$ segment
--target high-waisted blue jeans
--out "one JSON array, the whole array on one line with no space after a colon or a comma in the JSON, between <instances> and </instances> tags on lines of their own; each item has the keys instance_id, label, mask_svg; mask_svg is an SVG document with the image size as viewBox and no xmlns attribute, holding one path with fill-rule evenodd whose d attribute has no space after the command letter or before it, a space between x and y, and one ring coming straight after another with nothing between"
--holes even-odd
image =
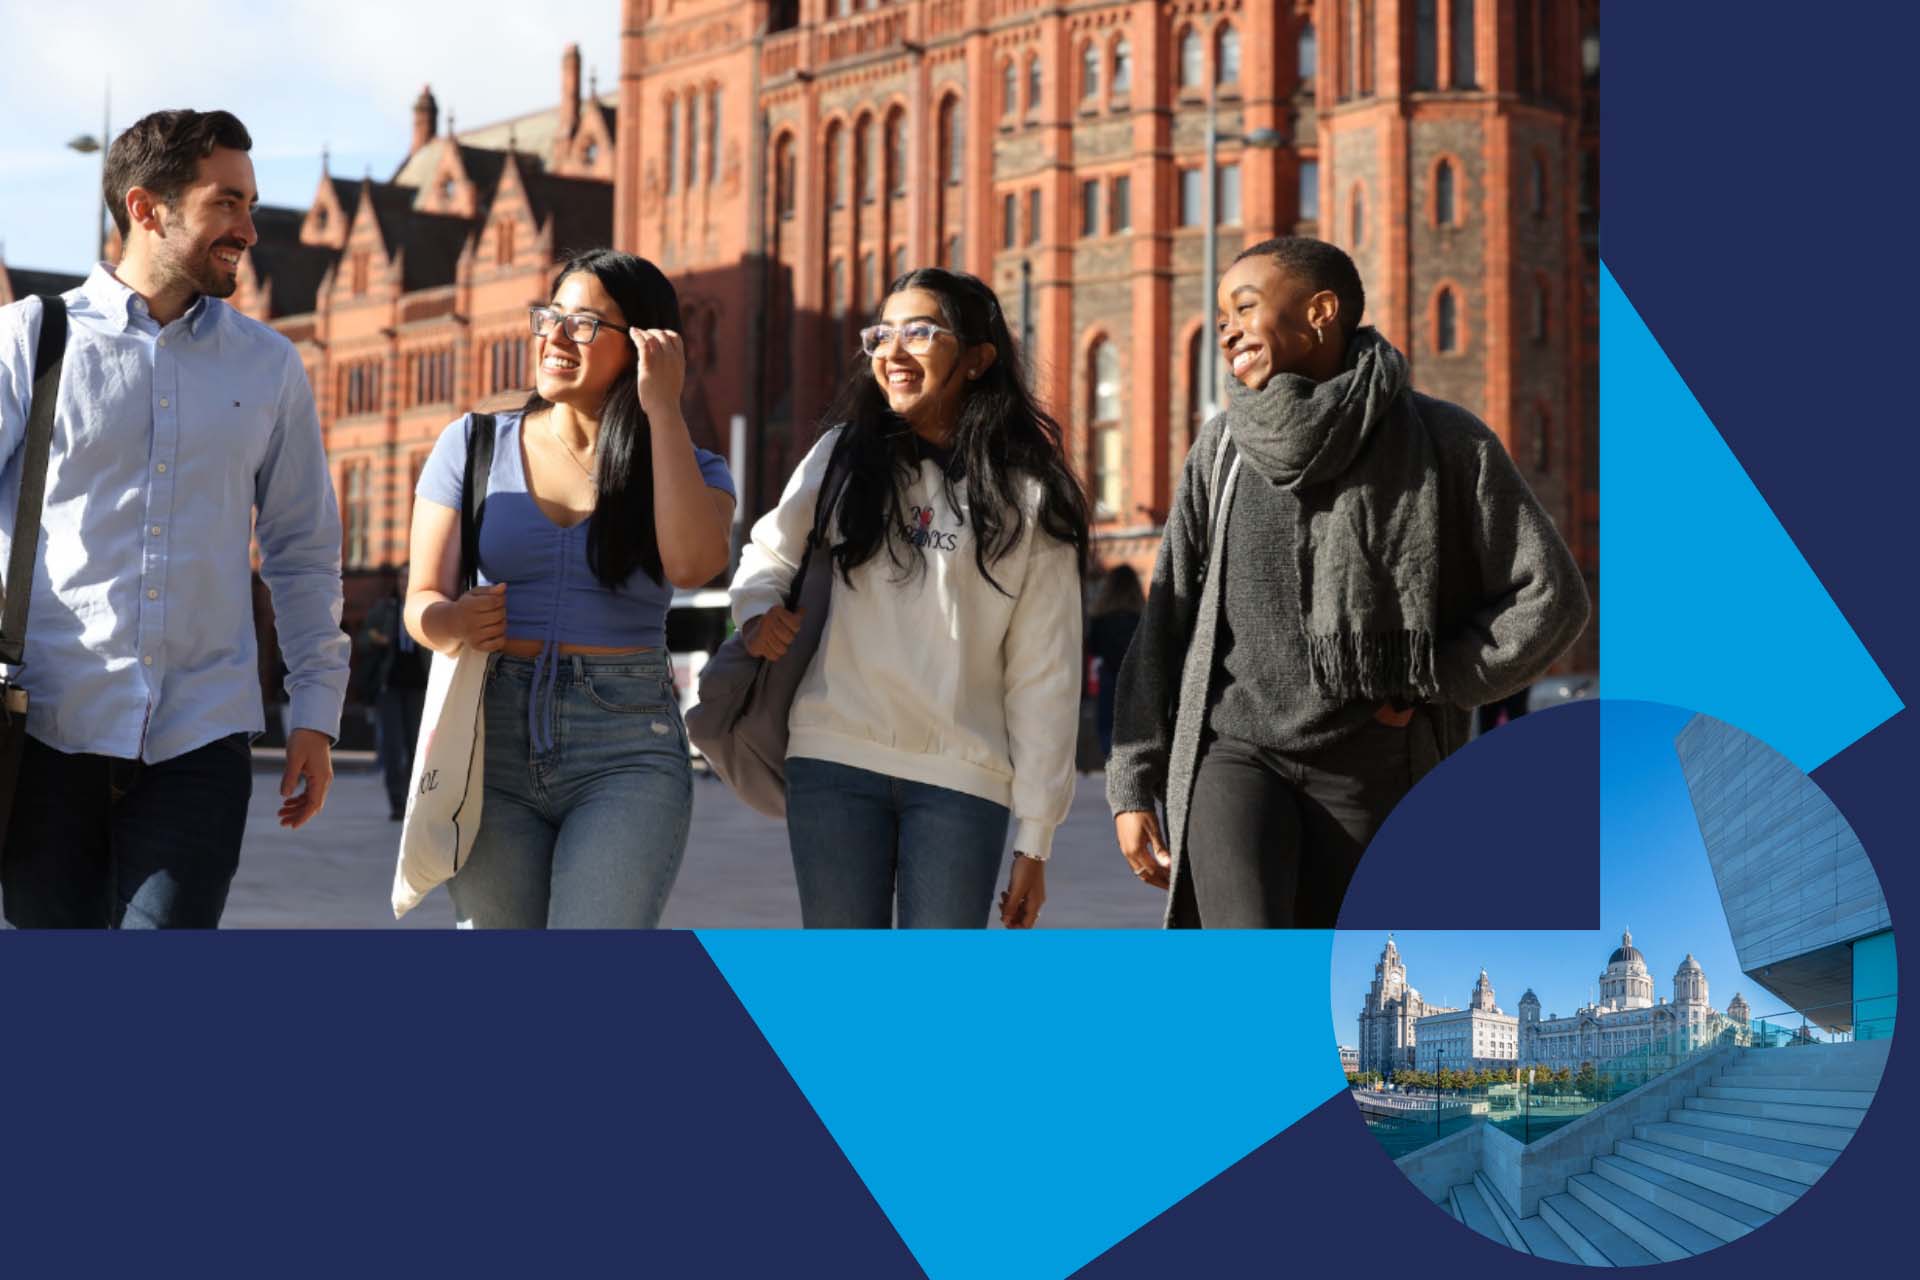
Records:
<instances>
[{"instance_id":1,"label":"high-waisted blue jeans","mask_svg":"<svg viewBox=\"0 0 1920 1280\"><path fill-rule=\"evenodd\" d=\"M899 928L983 928L988 924L997 877L1008 838L1010 809L991 801L940 786L895 778L865 769L819 759L789 758L786 762L788 827L805 928L888 928L895 923L896 897Z\"/></svg>"},{"instance_id":2,"label":"high-waisted blue jeans","mask_svg":"<svg viewBox=\"0 0 1920 1280\"><path fill-rule=\"evenodd\" d=\"M685 733L664 651L612 656L560 656L550 690L546 672L536 673L536 660L502 656L491 670L486 689L485 789L480 826L469 856L447 887L463 928L645 928L657 925L684 854L691 814L692 778ZM537 749L529 730L530 702L551 741Z\"/></svg>"}]
</instances>

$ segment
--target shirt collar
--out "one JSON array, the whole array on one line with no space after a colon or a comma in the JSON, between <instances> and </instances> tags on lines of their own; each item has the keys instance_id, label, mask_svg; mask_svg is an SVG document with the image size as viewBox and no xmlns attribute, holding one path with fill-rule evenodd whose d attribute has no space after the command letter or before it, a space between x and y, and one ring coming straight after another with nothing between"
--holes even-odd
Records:
<instances>
[{"instance_id":1,"label":"shirt collar","mask_svg":"<svg viewBox=\"0 0 1920 1280\"><path fill-rule=\"evenodd\" d=\"M84 294L103 316L124 332L129 327L136 301L142 314L146 314L145 304L133 290L118 278L109 263L98 262L82 287ZM205 295L198 295L182 318L186 321L190 335L196 338L202 337L216 312L213 301Z\"/></svg>"}]
</instances>

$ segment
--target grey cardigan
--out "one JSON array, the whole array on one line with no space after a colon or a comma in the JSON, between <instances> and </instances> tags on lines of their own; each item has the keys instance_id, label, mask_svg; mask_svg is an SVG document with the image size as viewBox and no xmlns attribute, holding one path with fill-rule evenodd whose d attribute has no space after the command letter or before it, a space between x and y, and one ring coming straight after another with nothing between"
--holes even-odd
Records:
<instances>
[{"instance_id":1,"label":"grey cardigan","mask_svg":"<svg viewBox=\"0 0 1920 1280\"><path fill-rule=\"evenodd\" d=\"M1578 638L1592 610L1578 566L1495 434L1466 409L1411 391L1395 409L1416 419L1405 427L1430 432L1441 477L1437 669L1445 703L1421 705L1409 730L1427 751L1416 750L1416 778L1466 742L1472 708L1507 696L1538 678ZM1173 868L1166 918L1169 927L1197 924L1184 854L1186 817L1213 680L1222 591L1249 589L1227 572L1206 573L1213 532L1225 530L1238 468L1248 460L1229 444L1214 480L1225 420L1217 417L1204 426L1187 459L1159 550L1146 609L1120 671L1107 788L1112 813L1152 810L1164 803ZM1217 483L1219 513L1210 510L1209 487Z\"/></svg>"}]
</instances>

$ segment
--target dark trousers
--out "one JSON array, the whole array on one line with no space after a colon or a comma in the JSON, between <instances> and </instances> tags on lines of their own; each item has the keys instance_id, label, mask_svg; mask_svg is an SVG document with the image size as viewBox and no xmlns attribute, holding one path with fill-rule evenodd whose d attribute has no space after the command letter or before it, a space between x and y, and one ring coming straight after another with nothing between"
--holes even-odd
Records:
<instances>
[{"instance_id":1,"label":"dark trousers","mask_svg":"<svg viewBox=\"0 0 1920 1280\"><path fill-rule=\"evenodd\" d=\"M379 754L392 814L401 814L407 801L416 743L423 712L425 688L390 688L382 691L377 700L379 723Z\"/></svg>"},{"instance_id":2,"label":"dark trousers","mask_svg":"<svg viewBox=\"0 0 1920 1280\"><path fill-rule=\"evenodd\" d=\"M248 734L231 735L155 765L98 755L63 753L28 737L0 867L0 897L6 921L18 928L216 928L238 863L252 787L251 751Z\"/></svg>"},{"instance_id":3,"label":"dark trousers","mask_svg":"<svg viewBox=\"0 0 1920 1280\"><path fill-rule=\"evenodd\" d=\"M1404 730L1371 722L1342 743L1320 751L1295 756L1213 734L1203 747L1190 804L1184 854L1201 927L1211 928L1333 928L1347 887L1373 834L1417 778L1412 736L1431 732L1419 716Z\"/></svg>"}]
</instances>

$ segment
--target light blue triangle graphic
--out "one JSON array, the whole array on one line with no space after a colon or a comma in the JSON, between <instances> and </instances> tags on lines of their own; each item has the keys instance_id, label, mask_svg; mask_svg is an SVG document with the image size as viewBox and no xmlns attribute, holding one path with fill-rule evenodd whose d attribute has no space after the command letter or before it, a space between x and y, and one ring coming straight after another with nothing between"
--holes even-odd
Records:
<instances>
[{"instance_id":1,"label":"light blue triangle graphic","mask_svg":"<svg viewBox=\"0 0 1920 1280\"><path fill-rule=\"evenodd\" d=\"M1902 703L1604 264L1601 273L1601 679L1606 697L1661 702L1706 713L1758 737L1809 772L1902 709Z\"/></svg>"},{"instance_id":2,"label":"light blue triangle graphic","mask_svg":"<svg viewBox=\"0 0 1920 1280\"><path fill-rule=\"evenodd\" d=\"M931 1280L1060 1280L1096 1257L1345 1087L1327 1013L1332 932L891 934L700 932L700 940ZM1368 1140L1356 1116L1355 1142Z\"/></svg>"}]
</instances>

